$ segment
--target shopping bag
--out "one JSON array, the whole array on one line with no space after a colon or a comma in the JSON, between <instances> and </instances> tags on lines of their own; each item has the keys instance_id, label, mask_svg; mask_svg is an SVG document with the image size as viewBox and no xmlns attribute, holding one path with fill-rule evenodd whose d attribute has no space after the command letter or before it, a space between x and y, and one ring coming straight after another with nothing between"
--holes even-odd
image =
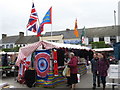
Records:
<instances>
[{"instance_id":1,"label":"shopping bag","mask_svg":"<svg viewBox=\"0 0 120 90\"><path fill-rule=\"evenodd\" d=\"M66 69L66 76L69 77L70 77L70 68L68 66Z\"/></svg>"},{"instance_id":2,"label":"shopping bag","mask_svg":"<svg viewBox=\"0 0 120 90\"><path fill-rule=\"evenodd\" d=\"M62 75L63 73L63 77L64 76L70 77L70 69L67 64L64 69Z\"/></svg>"},{"instance_id":3,"label":"shopping bag","mask_svg":"<svg viewBox=\"0 0 120 90\"><path fill-rule=\"evenodd\" d=\"M65 75L66 77L66 71L67 73L66 69L67 71L67 65L66 65L62 73L64 77Z\"/></svg>"},{"instance_id":4,"label":"shopping bag","mask_svg":"<svg viewBox=\"0 0 120 90\"><path fill-rule=\"evenodd\" d=\"M80 74L77 74L77 77L79 83L80 81Z\"/></svg>"}]
</instances>

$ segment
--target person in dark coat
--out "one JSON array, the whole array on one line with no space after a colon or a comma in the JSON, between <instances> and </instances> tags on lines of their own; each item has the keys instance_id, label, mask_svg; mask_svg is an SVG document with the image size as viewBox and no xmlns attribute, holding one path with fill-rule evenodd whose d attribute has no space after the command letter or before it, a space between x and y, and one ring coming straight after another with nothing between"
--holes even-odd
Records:
<instances>
[{"instance_id":1,"label":"person in dark coat","mask_svg":"<svg viewBox=\"0 0 120 90\"><path fill-rule=\"evenodd\" d=\"M91 61L91 71L93 75L93 89L97 88L96 87L96 78L97 80L97 84L99 88L100 86L100 76L98 74L98 68L97 70L98 66L98 60L99 62L98 54L96 52L93 56L93 59Z\"/></svg>"},{"instance_id":2,"label":"person in dark coat","mask_svg":"<svg viewBox=\"0 0 120 90\"><path fill-rule=\"evenodd\" d=\"M107 71L109 67L109 63L107 59L106 59L104 54L98 54L99 58L98 65L98 73L101 78L101 79L103 86L103 90L105 90L106 82L106 77L108 73L107 72Z\"/></svg>"},{"instance_id":3,"label":"person in dark coat","mask_svg":"<svg viewBox=\"0 0 120 90\"><path fill-rule=\"evenodd\" d=\"M36 77L37 73L36 70L35 70L31 67L29 67L29 69L25 71L25 73L24 77L26 85L30 88L34 86L36 81Z\"/></svg>"},{"instance_id":4,"label":"person in dark coat","mask_svg":"<svg viewBox=\"0 0 120 90\"><path fill-rule=\"evenodd\" d=\"M8 57L7 53L3 55L2 56L2 66L8 66Z\"/></svg>"},{"instance_id":5,"label":"person in dark coat","mask_svg":"<svg viewBox=\"0 0 120 90\"><path fill-rule=\"evenodd\" d=\"M78 74L78 67L77 66L78 60L76 56L75 57L73 52L71 52L69 56L70 57L70 61L69 61L68 65L70 68L70 82L72 86L72 88L75 88L77 83L78 83L77 72Z\"/></svg>"}]
</instances>

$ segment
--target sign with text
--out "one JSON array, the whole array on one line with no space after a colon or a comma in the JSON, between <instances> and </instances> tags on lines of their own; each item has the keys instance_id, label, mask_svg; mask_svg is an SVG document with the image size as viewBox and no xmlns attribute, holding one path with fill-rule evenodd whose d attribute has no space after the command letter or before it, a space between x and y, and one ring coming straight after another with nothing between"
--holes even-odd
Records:
<instances>
[{"instance_id":1,"label":"sign with text","mask_svg":"<svg viewBox=\"0 0 120 90\"><path fill-rule=\"evenodd\" d=\"M109 78L113 79L117 79L120 78L120 66L118 65L110 65L109 72L108 71Z\"/></svg>"}]
</instances>

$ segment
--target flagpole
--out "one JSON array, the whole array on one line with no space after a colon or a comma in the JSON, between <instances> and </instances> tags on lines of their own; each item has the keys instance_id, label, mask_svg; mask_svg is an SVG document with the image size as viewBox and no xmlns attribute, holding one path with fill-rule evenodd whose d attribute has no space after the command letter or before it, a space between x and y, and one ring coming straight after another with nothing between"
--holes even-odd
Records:
<instances>
[{"instance_id":1,"label":"flagpole","mask_svg":"<svg viewBox=\"0 0 120 90\"><path fill-rule=\"evenodd\" d=\"M38 27L39 25L38 29L40 26L40 21L38 17L38 22L39 24ZM43 41L42 36L39 36L42 38L39 40ZM31 1L34 3L34 0Z\"/></svg>"},{"instance_id":2,"label":"flagpole","mask_svg":"<svg viewBox=\"0 0 120 90\"><path fill-rule=\"evenodd\" d=\"M52 41L52 34L53 36L52 31L52 23L51 26L51 43Z\"/></svg>"},{"instance_id":3,"label":"flagpole","mask_svg":"<svg viewBox=\"0 0 120 90\"><path fill-rule=\"evenodd\" d=\"M114 23L116 27L116 11L114 9Z\"/></svg>"},{"instance_id":4,"label":"flagpole","mask_svg":"<svg viewBox=\"0 0 120 90\"><path fill-rule=\"evenodd\" d=\"M52 43L52 39L53 35L52 37L53 33L52 28L53 30L52 23L52 19L51 21L51 41ZM51 20L52 18L52 10L51 12ZM52 6L51 5L51 7L52 7Z\"/></svg>"}]
</instances>

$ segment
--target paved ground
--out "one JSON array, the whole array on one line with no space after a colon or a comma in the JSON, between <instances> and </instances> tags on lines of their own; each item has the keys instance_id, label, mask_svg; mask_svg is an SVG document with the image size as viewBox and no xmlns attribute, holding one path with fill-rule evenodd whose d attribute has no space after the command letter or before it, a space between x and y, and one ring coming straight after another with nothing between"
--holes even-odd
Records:
<instances>
[{"instance_id":1,"label":"paved ground","mask_svg":"<svg viewBox=\"0 0 120 90\"><path fill-rule=\"evenodd\" d=\"M82 75L80 82L77 84L77 88L89 88L90 89L91 88L92 90L92 72L91 74L90 69L89 67L87 74L86 73L83 77ZM2 83L6 82L10 84L11 85L15 86L17 88L27 88L26 85L22 84L20 84L16 82L14 77L6 77L5 79L4 77L1 81L0 79L0 83ZM58 86L55 88L66 88L66 84ZM113 88L111 86L107 86L107 88ZM107 77L107 83L109 81L110 82ZM102 88L102 85L101 86Z\"/></svg>"}]
</instances>

